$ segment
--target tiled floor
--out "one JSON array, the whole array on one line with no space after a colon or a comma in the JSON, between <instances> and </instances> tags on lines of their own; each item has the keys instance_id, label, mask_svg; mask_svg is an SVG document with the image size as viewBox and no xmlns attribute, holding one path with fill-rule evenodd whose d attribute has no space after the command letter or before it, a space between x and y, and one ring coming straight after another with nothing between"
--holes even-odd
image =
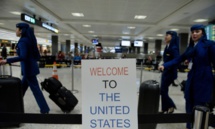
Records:
<instances>
[{"instance_id":1,"label":"tiled floor","mask_svg":"<svg viewBox=\"0 0 215 129\"><path fill-rule=\"evenodd\" d=\"M75 108L71 113L72 114L81 114L82 112L81 93L82 95L81 88L81 69L79 68L75 68L74 71L74 86L72 89L72 72L71 68L59 68L58 71L59 79L66 88L70 90L75 89L73 90L78 90L78 93L73 94L78 98L79 102L77 106ZM47 124L21 124L23 125L19 128L22 129L73 129L82 129L82 125L67 125ZM184 113L185 111L184 106L185 100L184 102L183 94L180 90L180 87L176 87L170 86L170 88L169 93L172 98L176 104L177 108L178 109L174 112L177 113ZM26 94L24 98L25 112L28 113L39 113L39 109L33 96L32 93L29 89L26 93ZM157 72L149 71L143 71L143 74L142 81L152 79L156 80L160 82L160 78L161 74ZM43 91L45 97L51 109L50 114L61 114L62 112L48 97L48 93L45 91ZM185 129L185 124L158 124L156 129ZM39 81L43 80L45 78L50 77L52 73L52 69L50 68L42 68L40 69L41 73L38 77ZM13 67L13 75L19 77L20 77L20 67ZM140 69L137 69L137 73L136 86L137 90L138 90L140 82ZM185 79L186 77L186 73L179 73L178 76L178 80L181 81Z\"/></svg>"}]
</instances>

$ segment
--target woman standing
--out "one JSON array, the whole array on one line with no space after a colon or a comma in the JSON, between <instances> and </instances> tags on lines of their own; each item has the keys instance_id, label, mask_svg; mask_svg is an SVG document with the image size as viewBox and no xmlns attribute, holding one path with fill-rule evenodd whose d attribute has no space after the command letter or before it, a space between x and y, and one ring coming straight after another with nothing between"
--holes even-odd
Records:
<instances>
[{"instance_id":1,"label":"woman standing","mask_svg":"<svg viewBox=\"0 0 215 129\"><path fill-rule=\"evenodd\" d=\"M25 23L20 23L16 24L16 35L20 38L16 47L17 54L18 56L17 57L9 58L5 60L1 60L0 63L0 64L11 63L20 61L21 63L21 72L23 76L22 80L23 92L23 97L28 88L29 85L37 102L40 108L40 112L43 113L49 113L49 108L43 95L41 89L40 91L39 85L37 80L36 75L39 74L39 68L37 62L39 60L40 56L37 46L37 41L33 32L29 25Z\"/></svg>"},{"instance_id":2,"label":"woman standing","mask_svg":"<svg viewBox=\"0 0 215 129\"><path fill-rule=\"evenodd\" d=\"M212 94L214 83L212 69L211 63L214 67L215 65L215 46L213 41L207 40L205 30L203 25L193 25L191 28L191 42L190 42L188 47L184 53L178 58L166 63L159 67L160 70L163 70L168 69L178 64L183 61L188 59L192 63L191 70L189 71L185 89L186 111L188 113L192 113L193 107L199 105L204 106L208 106L211 104L212 100ZM187 122L187 129L191 129L191 124Z\"/></svg>"},{"instance_id":3,"label":"woman standing","mask_svg":"<svg viewBox=\"0 0 215 129\"><path fill-rule=\"evenodd\" d=\"M177 77L177 66L175 66L164 70L162 74L161 81L161 98L162 112L160 113L173 113L176 107L173 101L169 96L168 93L169 87L174 81ZM179 44L178 46L179 40L177 34L175 31L167 31L166 34L165 39L166 45L163 56L163 62L165 63L174 59L178 57L179 57Z\"/></svg>"}]
</instances>

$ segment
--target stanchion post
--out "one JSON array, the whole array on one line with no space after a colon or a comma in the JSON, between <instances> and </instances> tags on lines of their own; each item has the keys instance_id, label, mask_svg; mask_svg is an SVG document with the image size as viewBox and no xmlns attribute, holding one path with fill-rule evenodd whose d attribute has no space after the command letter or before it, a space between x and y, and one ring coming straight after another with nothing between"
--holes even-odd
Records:
<instances>
[{"instance_id":1,"label":"stanchion post","mask_svg":"<svg viewBox=\"0 0 215 129\"><path fill-rule=\"evenodd\" d=\"M74 87L74 70L73 63L71 63L71 67L72 73L71 71L72 75L71 73L72 77L71 76L72 81L71 79L72 88L71 92L74 93L78 93L78 90L75 90Z\"/></svg>"},{"instance_id":2,"label":"stanchion post","mask_svg":"<svg viewBox=\"0 0 215 129\"><path fill-rule=\"evenodd\" d=\"M142 78L143 66L143 62L141 62L141 67L140 80L140 86L142 83Z\"/></svg>"},{"instance_id":3,"label":"stanchion post","mask_svg":"<svg viewBox=\"0 0 215 129\"><path fill-rule=\"evenodd\" d=\"M194 118L193 129L208 129L209 116L209 112L210 112L209 108L208 108L204 106L197 106L195 107L194 108Z\"/></svg>"}]
</instances>

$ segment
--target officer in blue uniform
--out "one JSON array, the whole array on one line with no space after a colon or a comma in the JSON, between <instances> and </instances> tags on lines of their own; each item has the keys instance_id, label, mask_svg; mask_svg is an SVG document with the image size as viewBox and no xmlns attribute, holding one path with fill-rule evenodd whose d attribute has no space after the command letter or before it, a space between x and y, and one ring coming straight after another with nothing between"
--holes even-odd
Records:
<instances>
[{"instance_id":1,"label":"officer in blue uniform","mask_svg":"<svg viewBox=\"0 0 215 129\"><path fill-rule=\"evenodd\" d=\"M176 66L164 70L162 74L161 83L161 98L162 112L160 113L173 113L173 112L176 107L173 101L168 94L169 87L174 81L177 77L177 66ZM163 55L163 62L165 63L174 59L178 57L179 57L179 40L176 32L174 31L167 31L166 34L165 38L166 46Z\"/></svg>"},{"instance_id":2,"label":"officer in blue uniform","mask_svg":"<svg viewBox=\"0 0 215 129\"><path fill-rule=\"evenodd\" d=\"M9 58L5 60L0 61L0 64L11 63L20 61L21 63L21 72L23 76L22 80L23 92L23 97L28 88L30 85L30 87L37 102L40 108L40 112L43 113L48 113L49 111L50 110L44 97L41 90L40 91L39 85L37 80L36 75L40 73L39 70L39 68L37 62L39 60L40 56L37 46L37 42L34 34L32 30L27 23L19 23L17 24L16 25L17 29L16 30L16 35L20 38L16 47L17 57Z\"/></svg>"},{"instance_id":3,"label":"officer in blue uniform","mask_svg":"<svg viewBox=\"0 0 215 129\"><path fill-rule=\"evenodd\" d=\"M166 63L159 67L160 70L167 69L168 69L178 64L183 61L188 59L192 63L191 70L189 71L185 89L186 111L188 113L192 113L194 106L199 105L205 106L209 106L212 102L212 94L214 83L212 69L212 64L214 68L215 66L215 46L213 41L207 40L207 37L204 29L204 25L193 25L191 28L191 40L188 47L184 53L178 58L177 58L172 61ZM187 122L187 129L191 129L191 124Z\"/></svg>"}]
</instances>

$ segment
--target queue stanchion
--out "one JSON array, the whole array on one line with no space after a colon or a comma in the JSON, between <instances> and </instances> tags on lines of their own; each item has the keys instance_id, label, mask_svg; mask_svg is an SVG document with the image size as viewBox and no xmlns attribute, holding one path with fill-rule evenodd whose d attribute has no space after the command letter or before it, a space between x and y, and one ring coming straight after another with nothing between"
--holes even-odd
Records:
<instances>
[{"instance_id":1,"label":"queue stanchion","mask_svg":"<svg viewBox=\"0 0 215 129\"><path fill-rule=\"evenodd\" d=\"M209 112L210 112L209 108L202 106L198 106L194 107L194 118L193 129L208 129L209 116Z\"/></svg>"},{"instance_id":2,"label":"queue stanchion","mask_svg":"<svg viewBox=\"0 0 215 129\"><path fill-rule=\"evenodd\" d=\"M141 62L141 67L140 80L140 86L142 82L142 78L143 68L143 62Z\"/></svg>"},{"instance_id":3,"label":"queue stanchion","mask_svg":"<svg viewBox=\"0 0 215 129\"><path fill-rule=\"evenodd\" d=\"M75 90L74 87L74 66L72 62L71 65L71 72L72 70L71 74L72 72L71 77L72 75L71 80L71 87L72 87L71 91L74 95L74 93L78 93L78 90Z\"/></svg>"}]
</instances>

